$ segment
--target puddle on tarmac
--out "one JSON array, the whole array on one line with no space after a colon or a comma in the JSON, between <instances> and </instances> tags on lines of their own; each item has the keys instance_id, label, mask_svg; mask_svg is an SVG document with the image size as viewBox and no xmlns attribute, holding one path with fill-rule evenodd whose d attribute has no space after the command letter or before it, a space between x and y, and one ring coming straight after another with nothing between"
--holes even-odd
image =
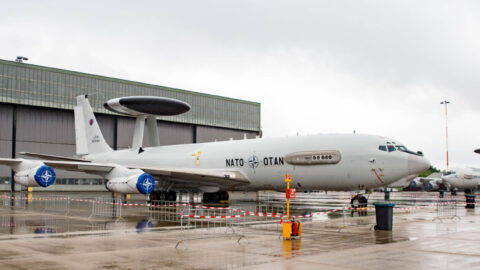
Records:
<instances>
[{"instance_id":1,"label":"puddle on tarmac","mask_svg":"<svg viewBox=\"0 0 480 270\"><path fill-rule=\"evenodd\" d=\"M16 193L17 199L7 199L0 203L0 240L10 239L9 235L17 236L24 235L35 238L56 237L76 237L85 235L129 233L139 234L169 227L180 227L180 221L179 217L184 208L176 208L166 211L159 209L151 209L146 206L122 206L121 218L92 218L92 203L88 201L100 197L108 199L111 195L107 193L80 193L68 194L71 204L62 204L59 193L47 192L45 193L35 193L30 199L23 193ZM364 226L371 225L375 218L373 211L363 211L349 210L350 192L329 192L328 194L322 193L297 194L297 198L291 206L291 216L309 216L313 213L313 217L298 219L303 222L316 221L320 222L337 220L342 221L350 226ZM214 206L229 207L253 212L272 213L285 213L284 194L271 194L267 197L259 197L265 201L259 202L252 200L233 201L228 205L223 204ZM391 193L392 201L399 207L425 206L438 200L436 194L421 192ZM400 241L405 241L416 237L401 237L394 234L374 231L375 244L382 244ZM383 200L383 193L374 193L369 196L369 203ZM57 198L57 204L53 203L47 198ZM415 217L410 220L424 220L428 218ZM318 212L325 212L317 215Z\"/></svg>"}]
</instances>

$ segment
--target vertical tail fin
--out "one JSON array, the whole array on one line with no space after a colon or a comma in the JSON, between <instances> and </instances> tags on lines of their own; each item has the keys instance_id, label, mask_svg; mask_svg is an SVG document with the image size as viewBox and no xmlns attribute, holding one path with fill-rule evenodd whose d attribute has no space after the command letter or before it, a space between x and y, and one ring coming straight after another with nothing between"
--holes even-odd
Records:
<instances>
[{"instance_id":1,"label":"vertical tail fin","mask_svg":"<svg viewBox=\"0 0 480 270\"><path fill-rule=\"evenodd\" d=\"M76 149L76 155L83 155L101 153L113 151L106 142L102 134L91 107L86 95L77 96L77 105L74 109L75 121Z\"/></svg>"}]
</instances>

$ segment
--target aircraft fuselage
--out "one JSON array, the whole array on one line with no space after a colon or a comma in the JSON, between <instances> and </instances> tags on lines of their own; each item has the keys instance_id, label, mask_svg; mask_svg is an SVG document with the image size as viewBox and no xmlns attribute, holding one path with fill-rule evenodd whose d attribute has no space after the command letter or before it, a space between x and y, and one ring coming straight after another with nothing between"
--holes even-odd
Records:
<instances>
[{"instance_id":1,"label":"aircraft fuselage","mask_svg":"<svg viewBox=\"0 0 480 270\"><path fill-rule=\"evenodd\" d=\"M354 190L367 189L386 185L404 177L410 177L427 169L430 164L422 157L399 151L389 152L379 150L379 145L384 145L392 140L380 136L353 134L321 134L317 135L277 138L267 138L192 144L151 147L144 148L140 154L138 150L127 149L108 153L87 156L87 159L97 162L113 163L128 166L159 167L184 169L189 168L203 169L213 171L239 171L250 181L250 185L243 185L236 188L243 190L263 190L267 189L280 190L285 189L284 174L291 174L294 180L293 187L303 189L314 190ZM313 157L309 164L295 164L289 163L287 157L293 153L304 153Z\"/></svg>"}]
</instances>

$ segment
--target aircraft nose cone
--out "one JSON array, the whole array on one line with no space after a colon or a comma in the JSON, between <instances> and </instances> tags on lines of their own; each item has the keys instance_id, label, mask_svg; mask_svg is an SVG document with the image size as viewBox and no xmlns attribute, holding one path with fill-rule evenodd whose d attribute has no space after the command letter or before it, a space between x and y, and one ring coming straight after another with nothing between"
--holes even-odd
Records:
<instances>
[{"instance_id":1,"label":"aircraft nose cone","mask_svg":"<svg viewBox=\"0 0 480 270\"><path fill-rule=\"evenodd\" d=\"M430 163L425 157L421 156L413 155L409 155L408 160L408 168L409 174L419 174L425 171L430 168L431 164Z\"/></svg>"}]
</instances>

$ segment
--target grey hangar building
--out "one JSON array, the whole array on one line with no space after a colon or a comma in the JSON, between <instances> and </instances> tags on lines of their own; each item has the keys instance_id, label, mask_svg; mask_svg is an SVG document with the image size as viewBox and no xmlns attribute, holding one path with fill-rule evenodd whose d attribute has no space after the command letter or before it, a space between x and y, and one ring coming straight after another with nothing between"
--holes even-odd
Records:
<instances>
[{"instance_id":1,"label":"grey hangar building","mask_svg":"<svg viewBox=\"0 0 480 270\"><path fill-rule=\"evenodd\" d=\"M0 59L0 158L30 158L20 154L20 152L28 152L71 157L75 155L75 138L73 109L76 104L75 96L87 94L103 134L108 144L114 149L125 149L131 146L136 118L116 114L104 108L103 104L110 99L125 96L157 96L177 99L189 103L192 107L190 111L184 114L173 116L158 116L157 123L160 145L166 145L196 143L253 138L261 135L261 107L260 103L201 93L179 89L66 70ZM54 184L47 188L36 187L33 191L107 191L104 185L104 180L98 176L77 172L69 172L57 170L57 178ZM26 188L19 185L12 185L12 170L6 166L0 166L0 191L21 190ZM144 139L144 147L148 147L148 140Z\"/></svg>"}]
</instances>

